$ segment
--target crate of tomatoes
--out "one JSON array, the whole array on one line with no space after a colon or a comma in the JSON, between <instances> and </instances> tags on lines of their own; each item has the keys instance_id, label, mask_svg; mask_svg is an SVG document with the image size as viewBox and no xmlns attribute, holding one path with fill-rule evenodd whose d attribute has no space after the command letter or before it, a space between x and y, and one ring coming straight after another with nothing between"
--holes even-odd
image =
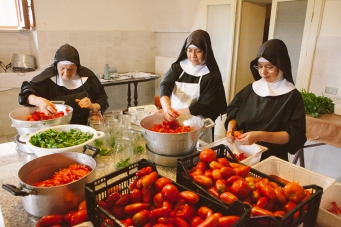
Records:
<instances>
[{"instance_id":1,"label":"crate of tomatoes","mask_svg":"<svg viewBox=\"0 0 341 227\"><path fill-rule=\"evenodd\" d=\"M250 207L240 202L230 206L221 203L199 194L173 181L167 177L160 175L157 170L154 163L142 158L141 160L117 171L111 173L85 185L86 204L87 208L88 216L94 226L107 227L117 226L156 227L189 227L193 226L204 227L216 227L224 226L245 227L249 226L250 212Z\"/></svg>"},{"instance_id":2,"label":"crate of tomatoes","mask_svg":"<svg viewBox=\"0 0 341 227\"><path fill-rule=\"evenodd\" d=\"M250 226L293 227L298 226L303 223L305 227L311 226L315 226L323 189L319 186L315 185L307 185L303 186L295 182L288 182L284 183L277 179L269 177L268 175L239 162L235 158L231 159L232 153L228 146L222 145L218 145L201 151L182 158L177 160L176 181L177 182L198 193L209 197L223 204L232 205L238 201L249 205L251 209L250 218Z\"/></svg>"}]
</instances>

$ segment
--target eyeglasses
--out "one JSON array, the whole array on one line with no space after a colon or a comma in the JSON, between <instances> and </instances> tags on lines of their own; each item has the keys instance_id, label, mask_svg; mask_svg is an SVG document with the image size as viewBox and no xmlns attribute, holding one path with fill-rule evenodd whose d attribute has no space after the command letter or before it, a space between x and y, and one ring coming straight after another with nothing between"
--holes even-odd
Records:
<instances>
[{"instance_id":1,"label":"eyeglasses","mask_svg":"<svg viewBox=\"0 0 341 227\"><path fill-rule=\"evenodd\" d=\"M258 70L259 71L261 71L265 69L267 72L274 72L276 70L276 66L272 65L273 66L268 66L264 67L260 65L254 65L254 68Z\"/></svg>"},{"instance_id":2,"label":"eyeglasses","mask_svg":"<svg viewBox=\"0 0 341 227\"><path fill-rule=\"evenodd\" d=\"M186 49L186 53L188 54L192 54L193 53L197 55L203 54L205 52L199 49Z\"/></svg>"}]
</instances>

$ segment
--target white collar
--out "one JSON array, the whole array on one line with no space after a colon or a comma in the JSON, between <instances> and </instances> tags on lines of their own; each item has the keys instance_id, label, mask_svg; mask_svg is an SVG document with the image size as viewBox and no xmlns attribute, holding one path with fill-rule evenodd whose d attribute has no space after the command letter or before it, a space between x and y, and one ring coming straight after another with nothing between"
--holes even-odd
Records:
<instances>
[{"instance_id":1,"label":"white collar","mask_svg":"<svg viewBox=\"0 0 341 227\"><path fill-rule=\"evenodd\" d=\"M257 95L262 97L271 96L277 96L285 94L295 89L296 89L294 85L285 79L273 83L269 83L267 82L262 78L257 81L253 82L252 87L254 91Z\"/></svg>"},{"instance_id":2,"label":"white collar","mask_svg":"<svg viewBox=\"0 0 341 227\"><path fill-rule=\"evenodd\" d=\"M58 74L57 79L57 83L59 86L63 86L70 90L73 89L75 89L81 86L87 79L87 77L81 77L77 74L72 78L74 79L68 80L63 80ZM56 83L56 77L54 76L50 78L52 79L51 80Z\"/></svg>"},{"instance_id":3,"label":"white collar","mask_svg":"<svg viewBox=\"0 0 341 227\"><path fill-rule=\"evenodd\" d=\"M197 66L195 66L187 59L183 60L180 63L181 68L188 74L196 77L200 77L200 76L208 74L210 72L206 64Z\"/></svg>"}]
</instances>

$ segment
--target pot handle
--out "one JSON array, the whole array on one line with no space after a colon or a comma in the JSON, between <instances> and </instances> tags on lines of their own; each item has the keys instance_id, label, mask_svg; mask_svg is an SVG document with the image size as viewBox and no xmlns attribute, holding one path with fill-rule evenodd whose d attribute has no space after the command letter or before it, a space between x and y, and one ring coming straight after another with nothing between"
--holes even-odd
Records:
<instances>
[{"instance_id":1,"label":"pot handle","mask_svg":"<svg viewBox=\"0 0 341 227\"><path fill-rule=\"evenodd\" d=\"M215 122L213 122L210 118L206 118L205 120L204 118L204 127L203 128L205 129L214 127L216 125ZM209 122L209 123L207 126L206 123Z\"/></svg>"},{"instance_id":2,"label":"pot handle","mask_svg":"<svg viewBox=\"0 0 341 227\"><path fill-rule=\"evenodd\" d=\"M65 101L51 100L53 101L49 101L55 104L60 104L64 105L65 103Z\"/></svg>"},{"instance_id":3,"label":"pot handle","mask_svg":"<svg viewBox=\"0 0 341 227\"><path fill-rule=\"evenodd\" d=\"M93 151L95 152L91 155L94 159L95 157L100 151L100 149L99 148L88 145L85 145L83 148L83 154L85 154L85 151L88 149Z\"/></svg>"},{"instance_id":4,"label":"pot handle","mask_svg":"<svg viewBox=\"0 0 341 227\"><path fill-rule=\"evenodd\" d=\"M27 196L33 194L37 194L33 191L29 191L23 190L23 188L22 187L18 187L10 184L4 184L3 183L2 188L6 190L12 194L16 196Z\"/></svg>"}]
</instances>

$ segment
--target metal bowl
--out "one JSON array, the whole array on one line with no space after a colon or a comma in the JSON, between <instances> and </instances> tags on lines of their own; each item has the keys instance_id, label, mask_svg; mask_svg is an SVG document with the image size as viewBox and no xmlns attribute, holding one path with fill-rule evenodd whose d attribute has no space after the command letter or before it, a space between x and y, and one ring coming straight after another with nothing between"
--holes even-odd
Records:
<instances>
[{"instance_id":1,"label":"metal bowl","mask_svg":"<svg viewBox=\"0 0 341 227\"><path fill-rule=\"evenodd\" d=\"M143 134L145 138L147 147L154 153L165 156L183 156L192 153L195 149L200 133L205 129L213 127L215 124L210 118L204 119L198 116L194 116L189 114L183 114L178 117L177 120L182 125L191 127L191 131L183 133L162 133L151 131L150 129L153 125L161 123L166 120L163 115L163 113L158 113L146 117L141 120L140 124L143 129ZM210 123L207 126L206 123Z\"/></svg>"},{"instance_id":2,"label":"metal bowl","mask_svg":"<svg viewBox=\"0 0 341 227\"><path fill-rule=\"evenodd\" d=\"M55 104L57 111L62 111L64 112L64 116L57 118L48 120L36 121L28 121L26 120L28 116L32 114L36 111L40 111L39 107L22 107L12 111L9 115L9 116L12 121L12 127L15 127L19 134L20 135L31 133L32 133L41 129L53 126L61 125L65 124L69 124L71 120L73 112L73 108L70 106L62 104Z\"/></svg>"}]
</instances>

